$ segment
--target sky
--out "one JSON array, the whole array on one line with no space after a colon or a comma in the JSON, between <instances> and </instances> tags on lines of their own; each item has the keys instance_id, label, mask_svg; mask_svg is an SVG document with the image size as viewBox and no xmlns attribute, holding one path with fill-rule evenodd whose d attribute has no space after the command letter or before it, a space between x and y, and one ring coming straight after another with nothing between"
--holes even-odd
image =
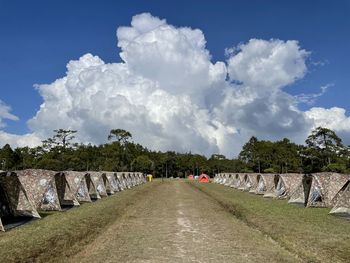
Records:
<instances>
[{"instance_id":1,"label":"sky","mask_svg":"<svg viewBox=\"0 0 350 263\"><path fill-rule=\"evenodd\" d=\"M334 129L346 143L350 144L350 76L350 1L128 1L0 1L0 146L9 143L13 146L38 145L40 141L52 135L54 128L78 129L77 140L81 142L102 143L106 141L108 131L113 128L123 128L132 132L135 141L155 150L191 151L204 154L221 153L231 156L237 155L242 145L253 135L261 139L279 140L286 137L301 144L313 128L322 126Z\"/></svg>"}]
</instances>

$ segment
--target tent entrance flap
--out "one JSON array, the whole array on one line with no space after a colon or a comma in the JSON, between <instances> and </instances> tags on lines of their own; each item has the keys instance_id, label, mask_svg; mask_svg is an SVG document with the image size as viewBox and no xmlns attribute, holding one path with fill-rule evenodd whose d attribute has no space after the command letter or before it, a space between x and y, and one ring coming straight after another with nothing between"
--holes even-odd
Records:
<instances>
[{"instance_id":1,"label":"tent entrance flap","mask_svg":"<svg viewBox=\"0 0 350 263\"><path fill-rule=\"evenodd\" d=\"M0 183L0 231L3 231L8 230L13 228L27 223L33 219L34 219L34 217L30 215L30 211L29 210L26 214L24 210L24 215L20 215L15 213L16 212L11 209L11 205L10 200L7 195L5 190L2 186ZM39 215L36 216L39 217Z\"/></svg>"}]
</instances>

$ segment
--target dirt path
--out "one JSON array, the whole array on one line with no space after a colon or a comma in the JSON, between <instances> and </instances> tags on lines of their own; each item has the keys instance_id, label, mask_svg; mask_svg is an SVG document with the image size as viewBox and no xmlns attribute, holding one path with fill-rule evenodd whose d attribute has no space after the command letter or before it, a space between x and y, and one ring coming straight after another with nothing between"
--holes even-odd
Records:
<instances>
[{"instance_id":1,"label":"dirt path","mask_svg":"<svg viewBox=\"0 0 350 263\"><path fill-rule=\"evenodd\" d=\"M211 198L181 181L174 181L163 183L129 208L126 214L120 218L92 243L70 260L72 262L299 262L295 257L272 241L268 239L258 232L250 228L227 212Z\"/></svg>"}]
</instances>

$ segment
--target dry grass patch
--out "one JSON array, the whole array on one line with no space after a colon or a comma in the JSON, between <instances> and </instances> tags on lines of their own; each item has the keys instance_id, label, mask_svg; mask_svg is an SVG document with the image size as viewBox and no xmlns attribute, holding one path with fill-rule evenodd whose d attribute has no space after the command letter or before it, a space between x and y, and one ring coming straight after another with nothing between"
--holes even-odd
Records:
<instances>
[{"instance_id":1,"label":"dry grass patch","mask_svg":"<svg viewBox=\"0 0 350 263\"><path fill-rule=\"evenodd\" d=\"M247 192L243 192L235 189L216 184L201 184L194 182L190 182L191 185L199 189L216 200L236 217L243 221L249 226L258 230L270 237L288 250L298 255L305 260L309 262L350 262L350 221L335 217L328 214L329 209L321 208L308 209L288 204L286 200L267 199Z\"/></svg>"},{"instance_id":2,"label":"dry grass patch","mask_svg":"<svg viewBox=\"0 0 350 263\"><path fill-rule=\"evenodd\" d=\"M71 209L65 212L59 212L51 213L42 219L4 233L0 233L0 256L1 262L54 262L77 253L87 244L96 238L96 236L123 214L127 207L133 204L144 195L153 190L152 188L159 185L158 181L138 186L133 189L121 192L93 203L84 204L77 208Z\"/></svg>"}]
</instances>

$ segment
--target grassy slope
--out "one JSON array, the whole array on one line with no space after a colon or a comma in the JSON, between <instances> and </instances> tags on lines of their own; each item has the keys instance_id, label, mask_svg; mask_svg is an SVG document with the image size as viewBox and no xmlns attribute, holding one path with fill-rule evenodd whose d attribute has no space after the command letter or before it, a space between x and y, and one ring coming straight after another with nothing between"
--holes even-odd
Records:
<instances>
[{"instance_id":1,"label":"grassy slope","mask_svg":"<svg viewBox=\"0 0 350 263\"><path fill-rule=\"evenodd\" d=\"M307 209L287 204L286 200L278 200L270 199L216 184L201 184L194 182L189 182L194 186L206 193L215 199L238 218L245 222L250 226L261 231L272 238L290 251L297 254L302 258L309 262L350 262L350 222L346 220L338 218L328 215L329 209L322 208L314 209Z\"/></svg>"},{"instance_id":2,"label":"grassy slope","mask_svg":"<svg viewBox=\"0 0 350 263\"><path fill-rule=\"evenodd\" d=\"M130 190L121 192L93 203L85 204L78 208L69 210L65 212L57 212L40 220L37 220L29 224L4 233L0 233L0 262L54 262L56 257L63 257L73 255L83 248L83 246L90 242L124 212L126 208L149 191L155 186L159 185L159 182L142 185Z\"/></svg>"}]
</instances>

